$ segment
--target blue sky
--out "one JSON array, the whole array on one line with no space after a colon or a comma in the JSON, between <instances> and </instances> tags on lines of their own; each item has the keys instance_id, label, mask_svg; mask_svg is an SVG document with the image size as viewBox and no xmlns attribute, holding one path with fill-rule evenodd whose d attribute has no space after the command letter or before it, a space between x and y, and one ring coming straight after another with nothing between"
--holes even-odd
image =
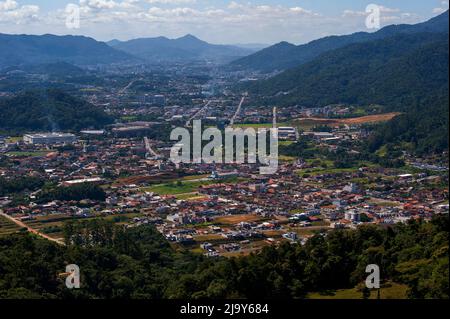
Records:
<instances>
[{"instance_id":1,"label":"blue sky","mask_svg":"<svg viewBox=\"0 0 450 319\"><path fill-rule=\"evenodd\" d=\"M0 0L0 33L15 33L38 34L50 33L59 34L75 34L90 36L100 40L109 40L115 38L123 40L140 37L166 36L173 38L189 33L213 43L265 43L270 44L282 41L297 43L304 43L323 36L373 30L368 30L365 24L366 16L365 9L368 4L378 4L381 9L381 25L405 23L415 23L424 21L448 9L448 0L276 0L117 0ZM80 27L75 29L67 28L66 20L67 16L65 9L68 3L76 4L80 10Z\"/></svg>"}]
</instances>

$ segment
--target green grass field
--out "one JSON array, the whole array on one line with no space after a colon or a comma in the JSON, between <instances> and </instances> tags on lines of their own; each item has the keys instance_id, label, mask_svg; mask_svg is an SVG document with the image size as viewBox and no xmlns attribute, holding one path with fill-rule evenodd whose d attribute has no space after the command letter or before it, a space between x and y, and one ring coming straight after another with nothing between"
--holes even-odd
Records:
<instances>
[{"instance_id":1,"label":"green grass field","mask_svg":"<svg viewBox=\"0 0 450 319\"><path fill-rule=\"evenodd\" d=\"M205 174L201 175L191 175L182 177L182 180L185 181L189 181L201 179L208 178L209 176L209 174ZM175 181L178 179L173 180Z\"/></svg>"},{"instance_id":2,"label":"green grass field","mask_svg":"<svg viewBox=\"0 0 450 319\"><path fill-rule=\"evenodd\" d=\"M4 236L18 232L21 228L14 223L7 219L2 216L0 216L0 236Z\"/></svg>"},{"instance_id":3,"label":"green grass field","mask_svg":"<svg viewBox=\"0 0 450 319\"><path fill-rule=\"evenodd\" d=\"M6 139L6 142L9 143L16 143L22 140L24 138L20 136L15 136L17 137L10 137Z\"/></svg>"},{"instance_id":4,"label":"green grass field","mask_svg":"<svg viewBox=\"0 0 450 319\"><path fill-rule=\"evenodd\" d=\"M325 174L329 174L348 173L354 172L358 169L356 168L341 168L343 169L337 168L319 168L315 169L303 169L296 172L303 177L306 174L313 176Z\"/></svg>"},{"instance_id":5,"label":"green grass field","mask_svg":"<svg viewBox=\"0 0 450 319\"><path fill-rule=\"evenodd\" d=\"M187 193L175 195L176 199L181 200L186 200L184 201L200 199L207 197L204 195L202 195L196 192L192 192L194 193Z\"/></svg>"},{"instance_id":6,"label":"green grass field","mask_svg":"<svg viewBox=\"0 0 450 319\"><path fill-rule=\"evenodd\" d=\"M283 155L279 155L278 159L281 161L288 162L292 162L296 160L296 157L289 156Z\"/></svg>"},{"instance_id":7,"label":"green grass field","mask_svg":"<svg viewBox=\"0 0 450 319\"><path fill-rule=\"evenodd\" d=\"M223 182L224 183L231 183L240 181L238 178L229 178L231 179L219 180L213 180L191 181L187 180L176 182L154 185L149 187L141 188L141 192L152 192L161 195L175 195L188 194L192 195L192 193L196 193L201 186L215 184Z\"/></svg>"},{"instance_id":8,"label":"green grass field","mask_svg":"<svg viewBox=\"0 0 450 319\"><path fill-rule=\"evenodd\" d=\"M152 186L141 189L143 191L156 193L160 195L176 195L181 194L192 193L196 191L200 186L205 185L212 184L212 182L206 181L198 181L194 182L186 181L179 184L175 183L163 184Z\"/></svg>"},{"instance_id":9,"label":"green grass field","mask_svg":"<svg viewBox=\"0 0 450 319\"><path fill-rule=\"evenodd\" d=\"M363 299L361 290L360 292L358 288L353 288L349 289L342 289L334 291L321 292L317 292L308 294L307 298L310 299ZM407 299L407 294L408 286L402 284L394 283L387 283L382 285L380 291L380 299ZM372 290L369 299L378 299L378 294L376 290Z\"/></svg>"},{"instance_id":10,"label":"green grass field","mask_svg":"<svg viewBox=\"0 0 450 319\"><path fill-rule=\"evenodd\" d=\"M296 143L296 141L279 141L279 146L288 146L292 144Z\"/></svg>"}]
</instances>

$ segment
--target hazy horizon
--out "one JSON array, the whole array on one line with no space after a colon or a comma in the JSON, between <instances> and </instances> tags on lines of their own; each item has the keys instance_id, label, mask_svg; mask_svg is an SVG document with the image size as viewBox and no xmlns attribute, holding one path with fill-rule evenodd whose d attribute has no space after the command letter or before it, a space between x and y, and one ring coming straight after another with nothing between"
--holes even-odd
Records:
<instances>
[{"instance_id":1,"label":"hazy horizon","mask_svg":"<svg viewBox=\"0 0 450 319\"><path fill-rule=\"evenodd\" d=\"M191 34L202 40L216 44L261 44L268 45L284 41L300 44L326 36L348 34L361 31L372 32L376 30L365 27L366 12L365 7L374 1L361 1L358 5L347 0L332 4L327 3L322 0L316 1L308 0L300 1L286 0L248 1L164 0L95 0L65 1L33 0L28 1L4 0L0 2L0 33L40 35L44 34L67 35L83 35L105 42L116 39L123 41L139 38L150 38L163 36L172 39ZM393 1L385 0L376 2L381 8L381 27L392 24L413 24L425 21L443 12L448 9L448 1ZM79 6L81 18L79 29L68 29L65 24L67 15L65 8L70 2Z\"/></svg>"}]
</instances>

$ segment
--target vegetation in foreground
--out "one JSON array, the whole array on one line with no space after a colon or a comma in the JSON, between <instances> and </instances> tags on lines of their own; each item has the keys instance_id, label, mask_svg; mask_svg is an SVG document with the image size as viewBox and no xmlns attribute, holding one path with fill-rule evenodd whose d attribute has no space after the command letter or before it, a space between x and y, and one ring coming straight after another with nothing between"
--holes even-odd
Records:
<instances>
[{"instance_id":1,"label":"vegetation in foreground","mask_svg":"<svg viewBox=\"0 0 450 319\"><path fill-rule=\"evenodd\" d=\"M314 236L305 246L284 244L279 247L267 247L259 253L243 257L213 259L183 251L175 251L165 239L151 225L127 229L102 220L68 223L64 230L67 246L59 246L28 234L14 234L0 239L0 298L126 298L143 299L156 298L307 298L310 292L339 291L334 294L338 297L347 298L342 289L352 290L352 298L360 291L355 289L366 277L365 269L367 264L379 264L383 283L396 287L408 287L405 293L410 298L449 298L448 245L448 216L437 216L430 222L412 221L407 224L384 228L376 226L364 226L354 230L340 230ZM70 290L65 287L63 278L58 276L70 262L80 266L82 289ZM360 298L368 295L361 289Z\"/></svg>"}]
</instances>

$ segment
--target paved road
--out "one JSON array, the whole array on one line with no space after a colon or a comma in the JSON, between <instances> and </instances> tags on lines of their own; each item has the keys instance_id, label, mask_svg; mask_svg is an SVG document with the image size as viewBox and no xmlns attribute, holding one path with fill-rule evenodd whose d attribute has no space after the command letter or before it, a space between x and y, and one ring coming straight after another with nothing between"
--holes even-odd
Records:
<instances>
[{"instance_id":1,"label":"paved road","mask_svg":"<svg viewBox=\"0 0 450 319\"><path fill-rule=\"evenodd\" d=\"M42 233L37 230L32 228L21 221L14 218L6 214L2 211L0 211L0 216L2 216L9 220L17 225L22 228L26 228L28 232L32 233L50 241L54 242L60 245L64 245L64 242L58 239L53 238L47 235Z\"/></svg>"},{"instance_id":2,"label":"paved road","mask_svg":"<svg viewBox=\"0 0 450 319\"><path fill-rule=\"evenodd\" d=\"M142 80L142 78L140 79L135 79L131 81L128 85L119 91L119 94L123 94L124 93L136 82L140 80Z\"/></svg>"},{"instance_id":3,"label":"paved road","mask_svg":"<svg viewBox=\"0 0 450 319\"><path fill-rule=\"evenodd\" d=\"M241 100L235 113L230 122L230 126L233 126L235 121L235 120L240 113L241 111L242 106L245 100L245 96L243 96Z\"/></svg>"},{"instance_id":4,"label":"paved road","mask_svg":"<svg viewBox=\"0 0 450 319\"><path fill-rule=\"evenodd\" d=\"M149 137L144 137L144 141L146 150L149 155L150 153L153 157L157 158L161 157L152 147L149 139L147 138Z\"/></svg>"},{"instance_id":5,"label":"paved road","mask_svg":"<svg viewBox=\"0 0 450 319\"><path fill-rule=\"evenodd\" d=\"M209 101L199 110L186 122L185 126L188 127L191 125L191 121L192 121L205 110L205 109L209 107L209 106L212 102L213 101Z\"/></svg>"}]
</instances>

